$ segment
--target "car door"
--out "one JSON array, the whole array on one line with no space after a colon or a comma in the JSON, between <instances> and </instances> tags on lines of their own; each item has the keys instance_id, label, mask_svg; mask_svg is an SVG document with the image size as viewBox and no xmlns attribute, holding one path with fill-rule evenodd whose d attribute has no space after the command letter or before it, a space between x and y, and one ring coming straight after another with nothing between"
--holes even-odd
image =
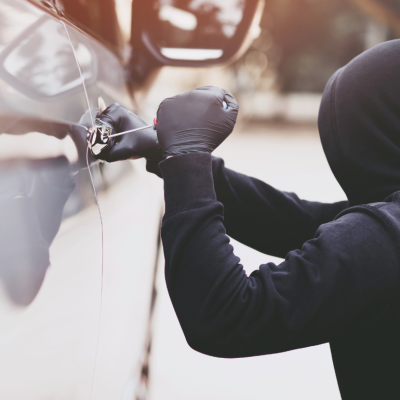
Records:
<instances>
[{"instance_id":1,"label":"car door","mask_svg":"<svg viewBox=\"0 0 400 400\"><path fill-rule=\"evenodd\" d=\"M33 3L22 0L0 0L0 202L1 206L0 283L0 399L109 399L132 398L138 380L148 338L150 308L160 213L160 183L145 176L143 162L125 162L112 165L93 163L89 170L86 165L86 131L78 122L89 106L95 107L100 96L107 105L114 101L132 107L121 58L96 39L80 30L72 21ZM100 208L96 205L96 192Z\"/></svg>"}]
</instances>

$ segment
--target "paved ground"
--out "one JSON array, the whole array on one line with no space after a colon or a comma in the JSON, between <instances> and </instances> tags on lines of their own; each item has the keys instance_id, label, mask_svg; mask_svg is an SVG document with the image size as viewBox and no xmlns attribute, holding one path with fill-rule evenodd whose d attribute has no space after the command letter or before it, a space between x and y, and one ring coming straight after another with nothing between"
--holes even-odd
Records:
<instances>
[{"instance_id":1,"label":"paved ground","mask_svg":"<svg viewBox=\"0 0 400 400\"><path fill-rule=\"evenodd\" d=\"M158 278L159 298L156 314L156 324L152 363L151 400L251 400L266 399L279 400L322 399L329 400L340 399L328 345L324 345L277 355L235 360L227 360L208 357L191 350L185 340L179 325L166 290L163 273ZM280 189L295 192L302 198L327 202L342 200L345 196L332 174L323 153L316 127L277 126L255 125L249 126L241 125L229 139L215 154L224 158L228 167L259 178ZM240 257L248 273L257 268L262 263L273 261L279 263L279 259L264 255L234 241L235 254Z\"/></svg>"}]
</instances>

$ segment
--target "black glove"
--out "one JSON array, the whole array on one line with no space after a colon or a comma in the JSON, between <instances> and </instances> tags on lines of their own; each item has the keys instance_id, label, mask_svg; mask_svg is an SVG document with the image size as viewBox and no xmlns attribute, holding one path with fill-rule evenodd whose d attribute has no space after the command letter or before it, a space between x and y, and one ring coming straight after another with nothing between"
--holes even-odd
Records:
<instances>
[{"instance_id":1,"label":"black glove","mask_svg":"<svg viewBox=\"0 0 400 400\"><path fill-rule=\"evenodd\" d=\"M157 162L161 161L162 156L157 137L157 133L151 128L112 138L110 143L96 158L109 162L120 161L120 160L145 158ZM105 111L96 117L113 127L115 133L121 132L134 129L148 125L135 114L117 103L113 103Z\"/></svg>"},{"instance_id":2,"label":"black glove","mask_svg":"<svg viewBox=\"0 0 400 400\"><path fill-rule=\"evenodd\" d=\"M234 97L229 91L215 87L209 86L199 88L193 91L187 92L164 100L160 105L157 112L157 134L164 158L174 155L193 152L205 152L210 153L216 149L229 135L232 131L235 125L238 113L238 105ZM227 103L227 109L224 109L223 101Z\"/></svg>"}]
</instances>

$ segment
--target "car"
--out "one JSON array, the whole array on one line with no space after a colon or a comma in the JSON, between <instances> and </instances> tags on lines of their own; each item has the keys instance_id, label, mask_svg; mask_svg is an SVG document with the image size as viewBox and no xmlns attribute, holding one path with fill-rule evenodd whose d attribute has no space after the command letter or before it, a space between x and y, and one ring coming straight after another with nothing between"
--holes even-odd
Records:
<instances>
[{"instance_id":1,"label":"car","mask_svg":"<svg viewBox=\"0 0 400 400\"><path fill-rule=\"evenodd\" d=\"M57 399L146 399L152 331L152 312L156 298L155 277L161 253L159 232L163 209L161 180L146 172L143 161L127 161L111 164L96 162L88 149L87 128L78 122L87 109L91 109L93 121L96 117L94 108L117 102L140 114L141 105L158 72L164 65L195 67L227 64L239 56L248 46L257 30L263 4L257 0L135 0L131 5L131 33L129 41L125 40L114 0L92 2L76 0L0 0L0 378L0 399L10 400Z\"/></svg>"}]
</instances>

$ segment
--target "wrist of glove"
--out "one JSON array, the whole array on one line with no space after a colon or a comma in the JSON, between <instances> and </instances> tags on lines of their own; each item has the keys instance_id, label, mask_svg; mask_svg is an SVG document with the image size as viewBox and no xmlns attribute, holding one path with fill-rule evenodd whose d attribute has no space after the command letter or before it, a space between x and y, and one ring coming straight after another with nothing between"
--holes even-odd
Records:
<instances>
[{"instance_id":1,"label":"wrist of glove","mask_svg":"<svg viewBox=\"0 0 400 400\"><path fill-rule=\"evenodd\" d=\"M196 89L164 100L160 105L157 112L157 135L164 159L170 156L194 152L204 152L211 153L230 135L235 125L238 113L238 105L232 94L227 90L209 86Z\"/></svg>"}]
</instances>

